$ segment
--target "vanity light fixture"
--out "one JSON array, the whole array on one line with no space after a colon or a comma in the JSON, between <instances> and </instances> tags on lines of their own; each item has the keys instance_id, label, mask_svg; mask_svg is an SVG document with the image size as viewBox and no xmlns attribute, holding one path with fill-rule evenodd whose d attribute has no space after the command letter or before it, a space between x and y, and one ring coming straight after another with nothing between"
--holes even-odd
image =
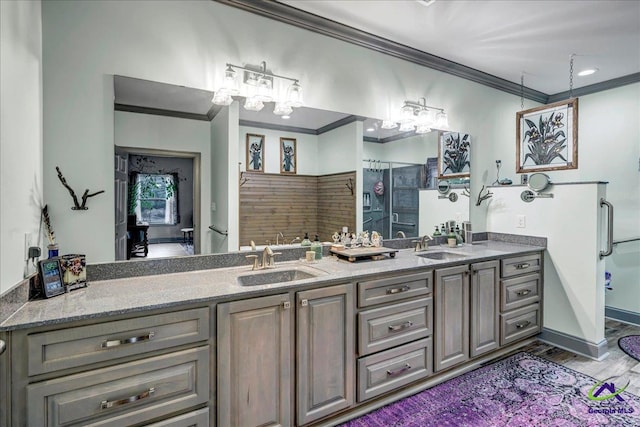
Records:
<instances>
[{"instance_id":1,"label":"vanity light fixture","mask_svg":"<svg viewBox=\"0 0 640 427\"><path fill-rule=\"evenodd\" d=\"M418 102L410 101L405 101L401 109L399 118L395 120L389 119L384 120L381 127L384 129L394 129L399 123L400 127L398 131L403 132L415 131L418 135L430 132L433 130L446 130L449 128L448 117L443 108L428 106L425 98L420 98Z\"/></svg>"},{"instance_id":2,"label":"vanity light fixture","mask_svg":"<svg viewBox=\"0 0 640 427\"><path fill-rule=\"evenodd\" d=\"M265 103L275 101L274 113L283 117L291 114L293 109L303 105L302 89L298 79L274 74L267 70L265 61L257 68L245 67L227 63L222 87L215 91L212 102L217 105L231 105L234 96L245 96L244 108L253 111L259 111L263 108ZM238 82L239 70L242 74L242 83ZM284 87L284 83L289 85L285 90L278 90Z\"/></svg>"}]
</instances>

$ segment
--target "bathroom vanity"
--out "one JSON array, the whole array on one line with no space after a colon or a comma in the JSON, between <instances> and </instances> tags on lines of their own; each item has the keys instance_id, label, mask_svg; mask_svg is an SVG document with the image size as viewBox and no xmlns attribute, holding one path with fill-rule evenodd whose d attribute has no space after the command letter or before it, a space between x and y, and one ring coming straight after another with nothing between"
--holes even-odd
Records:
<instances>
[{"instance_id":1,"label":"bathroom vanity","mask_svg":"<svg viewBox=\"0 0 640 427\"><path fill-rule=\"evenodd\" d=\"M252 271L250 266L197 271L94 282L87 288L47 300L30 301L0 326L0 337L8 346L0 361L2 379L0 405L10 425L43 426L119 426L130 425L171 426L333 425L449 379L527 344L540 330L542 316L542 247L487 241L455 248L432 247L425 251L400 250L395 258L351 263L330 256L313 263L295 261L278 263L274 269Z\"/></svg>"}]
</instances>

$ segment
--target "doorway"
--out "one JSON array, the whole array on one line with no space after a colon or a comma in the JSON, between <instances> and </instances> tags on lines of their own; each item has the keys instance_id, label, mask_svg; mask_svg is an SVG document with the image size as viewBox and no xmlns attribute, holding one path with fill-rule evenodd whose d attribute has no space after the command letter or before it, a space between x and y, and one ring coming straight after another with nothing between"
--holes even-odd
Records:
<instances>
[{"instance_id":1,"label":"doorway","mask_svg":"<svg viewBox=\"0 0 640 427\"><path fill-rule=\"evenodd\" d=\"M116 232L115 260L130 260L193 255L200 253L199 225L200 189L199 177L200 163L200 153L193 153L115 146L116 158L115 187Z\"/></svg>"}]
</instances>

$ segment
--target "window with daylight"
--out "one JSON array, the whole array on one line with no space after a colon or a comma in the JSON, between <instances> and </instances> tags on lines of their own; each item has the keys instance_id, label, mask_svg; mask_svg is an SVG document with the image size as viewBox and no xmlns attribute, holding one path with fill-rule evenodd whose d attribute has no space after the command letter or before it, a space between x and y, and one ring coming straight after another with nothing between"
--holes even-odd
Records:
<instances>
[{"instance_id":1,"label":"window with daylight","mask_svg":"<svg viewBox=\"0 0 640 427\"><path fill-rule=\"evenodd\" d=\"M135 185L136 199L137 197L136 212L137 220L153 225L176 225L178 222L178 208L177 179L173 174L147 174L141 173L136 175Z\"/></svg>"}]
</instances>

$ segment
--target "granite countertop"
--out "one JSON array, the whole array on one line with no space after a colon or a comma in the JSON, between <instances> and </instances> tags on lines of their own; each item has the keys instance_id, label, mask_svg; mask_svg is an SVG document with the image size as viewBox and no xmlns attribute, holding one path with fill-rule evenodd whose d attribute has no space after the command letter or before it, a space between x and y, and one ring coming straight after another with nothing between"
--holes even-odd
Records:
<instances>
[{"instance_id":1,"label":"granite countertop","mask_svg":"<svg viewBox=\"0 0 640 427\"><path fill-rule=\"evenodd\" d=\"M247 266L194 271L91 282L89 286L49 299L29 301L0 325L0 331L4 331L65 323L71 321L147 311L184 305L255 297L263 295L347 282L358 278L447 266L487 260L544 250L542 246L524 245L490 240L454 248L438 245L417 254L444 251L465 255L459 260L436 260L420 257L411 249L399 250L395 257L377 261L365 260L350 262L331 256L312 263L300 260L277 263L274 269L253 271ZM314 277L274 284L243 286L238 283L239 276L276 272L285 270L300 270Z\"/></svg>"}]
</instances>

